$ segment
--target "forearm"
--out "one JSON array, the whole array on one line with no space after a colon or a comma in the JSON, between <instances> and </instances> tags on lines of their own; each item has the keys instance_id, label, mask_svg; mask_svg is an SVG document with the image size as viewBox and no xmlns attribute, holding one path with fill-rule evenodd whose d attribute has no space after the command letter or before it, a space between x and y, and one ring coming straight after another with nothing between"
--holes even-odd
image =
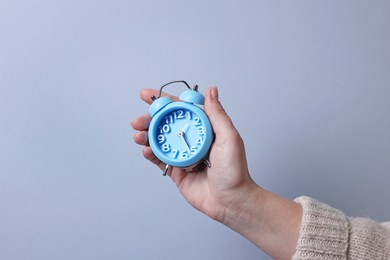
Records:
<instances>
[{"instance_id":1,"label":"forearm","mask_svg":"<svg viewBox=\"0 0 390 260\"><path fill-rule=\"evenodd\" d=\"M275 259L291 259L295 251L298 238L302 214L301 205L258 187L255 183L247 186L246 198L235 205L231 205L226 209L225 216L222 222L224 224L242 235L266 253Z\"/></svg>"}]
</instances>

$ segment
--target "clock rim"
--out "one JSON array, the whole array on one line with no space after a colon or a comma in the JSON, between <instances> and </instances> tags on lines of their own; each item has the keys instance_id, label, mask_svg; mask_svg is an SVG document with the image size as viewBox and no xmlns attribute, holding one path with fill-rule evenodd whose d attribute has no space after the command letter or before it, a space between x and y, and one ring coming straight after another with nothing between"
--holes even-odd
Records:
<instances>
[{"instance_id":1,"label":"clock rim","mask_svg":"<svg viewBox=\"0 0 390 260\"><path fill-rule=\"evenodd\" d=\"M177 101L171 103L167 105L159 111L153 116L149 126L148 134L149 144L154 154L158 159L167 164L176 167L183 168L192 167L200 162L208 155L214 136L211 124L204 110L197 106L193 104L181 101ZM199 115L206 129L205 133L204 144L200 149L194 156L187 159L175 159L169 158L158 148L159 146L156 140L156 134L159 123L165 115L180 109L189 110Z\"/></svg>"}]
</instances>

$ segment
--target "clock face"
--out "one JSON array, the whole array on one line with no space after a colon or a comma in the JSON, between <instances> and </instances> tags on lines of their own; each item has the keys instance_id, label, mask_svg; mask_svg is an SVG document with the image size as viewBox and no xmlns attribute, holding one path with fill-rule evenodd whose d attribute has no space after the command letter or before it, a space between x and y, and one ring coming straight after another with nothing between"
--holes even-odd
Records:
<instances>
[{"instance_id":1,"label":"clock face","mask_svg":"<svg viewBox=\"0 0 390 260\"><path fill-rule=\"evenodd\" d=\"M149 140L152 150L159 159L170 165L180 167L188 167L193 165L200 161L206 156L213 137L211 126L205 113L199 108L193 105L183 104L187 106L174 106L166 109L157 116L153 125L153 129L150 133Z\"/></svg>"}]
</instances>

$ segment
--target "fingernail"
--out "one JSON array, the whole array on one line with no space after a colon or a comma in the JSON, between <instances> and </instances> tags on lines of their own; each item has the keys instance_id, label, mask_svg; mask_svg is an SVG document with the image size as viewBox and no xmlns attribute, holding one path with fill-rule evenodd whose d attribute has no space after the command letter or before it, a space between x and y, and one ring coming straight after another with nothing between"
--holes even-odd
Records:
<instances>
[{"instance_id":1,"label":"fingernail","mask_svg":"<svg viewBox=\"0 0 390 260\"><path fill-rule=\"evenodd\" d=\"M130 126L133 128L134 128L134 124L133 126L135 119L134 119L130 122Z\"/></svg>"},{"instance_id":2,"label":"fingernail","mask_svg":"<svg viewBox=\"0 0 390 260\"><path fill-rule=\"evenodd\" d=\"M218 89L216 86L212 88L211 91L211 95L212 99L217 100L218 100L219 96L218 98L219 94L218 93Z\"/></svg>"}]
</instances>

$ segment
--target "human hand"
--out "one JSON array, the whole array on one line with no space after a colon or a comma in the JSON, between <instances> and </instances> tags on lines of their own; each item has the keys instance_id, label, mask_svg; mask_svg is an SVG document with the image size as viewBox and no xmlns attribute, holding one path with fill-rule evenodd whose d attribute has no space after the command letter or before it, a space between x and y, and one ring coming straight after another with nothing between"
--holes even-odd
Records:
<instances>
[{"instance_id":1,"label":"human hand","mask_svg":"<svg viewBox=\"0 0 390 260\"><path fill-rule=\"evenodd\" d=\"M247 165L244 145L243 141L235 127L219 101L217 88L208 88L205 94L205 111L209 118L215 134L215 139L209 154L209 160L212 167L199 167L190 172L175 167L169 170L167 174L172 178L181 193L192 206L214 219L223 222L226 216L226 211L230 208L234 208L241 204L249 197L248 194L257 187L250 177ZM142 150L143 156L155 164L163 171L166 165L157 158L156 158L148 144L147 135L148 126L151 120L149 114L145 114L131 121L132 128L137 131L134 136L135 143L144 146ZM153 95L157 96L159 91L155 90L146 89L141 91L140 96L142 100L149 104L153 101L149 98ZM177 97L169 96L173 101L177 100Z\"/></svg>"},{"instance_id":2,"label":"human hand","mask_svg":"<svg viewBox=\"0 0 390 260\"><path fill-rule=\"evenodd\" d=\"M171 177L182 194L192 206L209 216L241 234L265 252L275 259L290 259L294 253L297 242L302 212L301 207L294 202L265 190L258 186L252 179L249 174L243 141L235 127L219 101L217 88L208 88L205 94L205 111L209 118L215 134L215 138L210 150L209 157L211 167L196 168L190 172L175 167L169 170L167 175ZM149 114L145 114L131 121L132 126L137 132L134 136L135 143L145 146L142 150L143 156L158 166L161 170L165 170L165 164L156 158L149 146L147 138L147 131L151 119ZM155 90L146 89L141 91L140 96L148 105L152 102L150 97L159 93ZM173 100L178 100L174 96L167 95Z\"/></svg>"}]
</instances>

